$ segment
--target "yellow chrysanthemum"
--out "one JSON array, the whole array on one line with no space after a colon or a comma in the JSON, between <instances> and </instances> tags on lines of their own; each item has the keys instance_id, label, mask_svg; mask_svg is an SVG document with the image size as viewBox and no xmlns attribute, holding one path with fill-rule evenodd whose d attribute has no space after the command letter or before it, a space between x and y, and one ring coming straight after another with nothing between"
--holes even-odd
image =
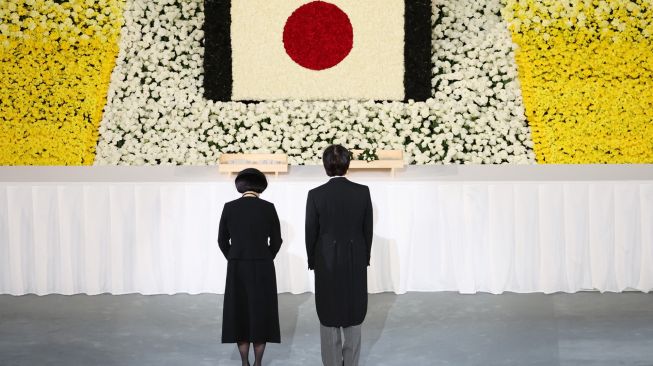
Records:
<instances>
[{"instance_id":1,"label":"yellow chrysanthemum","mask_svg":"<svg viewBox=\"0 0 653 366\"><path fill-rule=\"evenodd\" d=\"M531 126L538 161L544 163L653 163L653 43L650 38L653 33L653 4L649 1L590 0L560 1L508 0L504 13L515 41L519 47L516 56L527 114Z\"/></svg>"},{"instance_id":2,"label":"yellow chrysanthemum","mask_svg":"<svg viewBox=\"0 0 653 366\"><path fill-rule=\"evenodd\" d=\"M7 0L0 10L0 98L2 102L0 110L0 165L76 165L93 163L102 111L105 104L108 85L118 51L118 39L122 22L122 9L124 2L120 0L81 1L75 0L59 3L49 0Z\"/></svg>"}]
</instances>

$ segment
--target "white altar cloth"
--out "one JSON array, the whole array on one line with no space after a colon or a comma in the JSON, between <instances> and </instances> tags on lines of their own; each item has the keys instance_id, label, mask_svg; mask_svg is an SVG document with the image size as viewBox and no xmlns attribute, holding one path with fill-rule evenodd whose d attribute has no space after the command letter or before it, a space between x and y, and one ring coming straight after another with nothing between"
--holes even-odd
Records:
<instances>
[{"instance_id":1,"label":"white altar cloth","mask_svg":"<svg viewBox=\"0 0 653 366\"><path fill-rule=\"evenodd\" d=\"M487 292L573 292L581 290L620 291L631 289L649 292L653 289L653 165L591 166L410 166L393 177L387 172L352 172L350 179L370 186L374 210L374 237L371 265L368 270L369 292L454 291L464 293ZM0 167L0 294L126 294L223 293L227 265L216 243L218 219L224 202L238 197L230 177L218 174L215 167ZM289 174L269 177L270 186L261 198L274 202L281 220L284 243L275 261L279 292L300 293L313 290L313 274L307 270L304 242L304 211L307 191L327 180L321 167L291 167Z\"/></svg>"}]
</instances>

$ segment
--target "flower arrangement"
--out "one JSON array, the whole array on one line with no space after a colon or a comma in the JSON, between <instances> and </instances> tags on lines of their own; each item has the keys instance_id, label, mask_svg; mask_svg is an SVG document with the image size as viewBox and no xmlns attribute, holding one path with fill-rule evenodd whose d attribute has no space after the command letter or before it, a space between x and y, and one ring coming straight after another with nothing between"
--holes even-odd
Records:
<instances>
[{"instance_id":1,"label":"flower arrangement","mask_svg":"<svg viewBox=\"0 0 653 366\"><path fill-rule=\"evenodd\" d=\"M251 103L210 101L203 97L203 40L204 4L202 0L171 0L163 2L147 2L127 0L119 56L113 73L101 126L95 165L146 165L167 164L214 165L222 152L287 152L291 164L318 164L323 148L332 143L340 143L354 150L402 149L407 163L415 164L488 163L534 163L530 131L525 119L510 33L500 13L502 6L499 0L480 3L472 0L454 2L438 0L432 2L432 97L424 102L386 102L353 100L315 101L286 100Z\"/></svg>"},{"instance_id":2,"label":"flower arrangement","mask_svg":"<svg viewBox=\"0 0 653 366\"><path fill-rule=\"evenodd\" d=\"M560 1L507 0L504 15L519 49L516 55L528 119L532 129L538 163L653 163L653 40L653 7L650 2L640 0Z\"/></svg>"},{"instance_id":3,"label":"flower arrangement","mask_svg":"<svg viewBox=\"0 0 653 366\"><path fill-rule=\"evenodd\" d=\"M367 149L363 150L357 155L352 156L353 159L361 160L369 162L372 161L379 160L379 158L375 150L370 149Z\"/></svg>"},{"instance_id":4,"label":"flower arrangement","mask_svg":"<svg viewBox=\"0 0 653 366\"><path fill-rule=\"evenodd\" d=\"M204 0L168 0L157 2L130 0L5 0L0 8L0 63L3 74L0 91L0 164L125 164L142 165L165 164L214 165L223 152L287 152L292 164L317 164L324 147L335 142L359 150L401 149L408 164L519 163L542 163L622 163L653 162L653 90L651 83L653 79L653 7L645 0L555 1L516 0L462 1L432 0L432 96L423 102L355 100L311 101L287 100L252 103L210 101L203 97Z\"/></svg>"},{"instance_id":5,"label":"flower arrangement","mask_svg":"<svg viewBox=\"0 0 653 366\"><path fill-rule=\"evenodd\" d=\"M39 0L4 0L0 10L0 66L3 76L0 80L0 98L2 106L0 113L0 165L68 165L93 164L95 157L95 148L98 137L98 128L106 98L106 92L118 49L117 41L122 23L122 0L75 0L65 1Z\"/></svg>"}]
</instances>

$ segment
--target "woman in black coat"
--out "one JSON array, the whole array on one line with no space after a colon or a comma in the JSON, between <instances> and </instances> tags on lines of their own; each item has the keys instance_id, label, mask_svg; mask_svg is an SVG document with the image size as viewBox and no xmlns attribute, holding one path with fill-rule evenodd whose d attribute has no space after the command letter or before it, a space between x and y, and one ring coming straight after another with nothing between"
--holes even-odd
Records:
<instances>
[{"instance_id":1,"label":"woman in black coat","mask_svg":"<svg viewBox=\"0 0 653 366\"><path fill-rule=\"evenodd\" d=\"M218 245L228 261L223 312L222 335L222 343L237 343L243 366L250 365L248 360L250 343L254 343L255 365L260 366L266 342L280 343L280 333L275 269L273 261L281 246L280 222L273 204L258 197L268 187L264 174L253 168L240 171L235 181L238 192L242 193L241 197L224 205L219 225Z\"/></svg>"}]
</instances>

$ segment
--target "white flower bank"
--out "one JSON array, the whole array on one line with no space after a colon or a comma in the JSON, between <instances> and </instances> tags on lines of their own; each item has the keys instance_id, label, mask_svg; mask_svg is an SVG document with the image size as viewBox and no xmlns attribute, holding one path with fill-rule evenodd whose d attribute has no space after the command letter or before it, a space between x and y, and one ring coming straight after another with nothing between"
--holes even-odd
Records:
<instances>
[{"instance_id":1,"label":"white flower bank","mask_svg":"<svg viewBox=\"0 0 653 366\"><path fill-rule=\"evenodd\" d=\"M419 103L356 101L315 102L287 101L244 104L237 102L211 102L203 97L202 83L203 61L203 0L162 0L154 2L128 0L119 56L114 71L101 127L96 160L96 165L150 165L159 164L214 165L221 152L262 151L288 153L292 164L318 164L323 149L331 143L340 143L351 148L382 148L404 149L408 164L479 163L535 163L530 134L525 118L510 35L500 15L501 5L499 0L483 2L435 0L433 4L433 98Z\"/></svg>"}]
</instances>

